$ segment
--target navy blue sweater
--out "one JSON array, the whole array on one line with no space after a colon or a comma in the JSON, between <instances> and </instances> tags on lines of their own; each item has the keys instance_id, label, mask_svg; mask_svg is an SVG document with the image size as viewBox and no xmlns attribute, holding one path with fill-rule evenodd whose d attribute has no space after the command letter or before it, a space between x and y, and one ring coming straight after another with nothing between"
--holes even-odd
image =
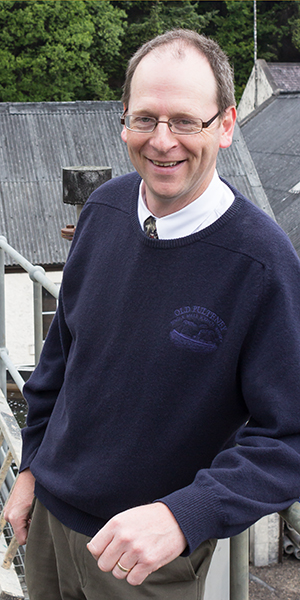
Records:
<instances>
[{"instance_id":1,"label":"navy blue sweater","mask_svg":"<svg viewBox=\"0 0 300 600\"><path fill-rule=\"evenodd\" d=\"M207 538L232 536L264 515L288 507L300 494L300 272L299 261L288 239L276 224L235 190L235 201L228 211L211 226L195 234L177 240L151 240L144 235L137 220L138 175L133 173L107 183L93 193L83 210L65 269L58 310L47 337L40 362L23 391L29 405L27 427L23 432L23 469L29 466L36 479L36 494L48 509L67 526L91 536L113 515L130 507L161 500L169 506L187 539L189 552ZM235 442L228 444L238 432Z\"/></svg>"}]
</instances>

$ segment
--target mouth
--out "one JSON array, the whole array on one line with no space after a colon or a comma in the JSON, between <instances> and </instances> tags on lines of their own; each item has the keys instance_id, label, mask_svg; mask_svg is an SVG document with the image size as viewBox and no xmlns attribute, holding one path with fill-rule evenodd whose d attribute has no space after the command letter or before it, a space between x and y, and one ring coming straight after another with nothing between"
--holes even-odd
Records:
<instances>
[{"instance_id":1,"label":"mouth","mask_svg":"<svg viewBox=\"0 0 300 600\"><path fill-rule=\"evenodd\" d=\"M152 163L156 166L160 167L164 167L164 168L177 166L179 164L183 162L181 159L181 161L163 162L152 160L150 159Z\"/></svg>"}]
</instances>

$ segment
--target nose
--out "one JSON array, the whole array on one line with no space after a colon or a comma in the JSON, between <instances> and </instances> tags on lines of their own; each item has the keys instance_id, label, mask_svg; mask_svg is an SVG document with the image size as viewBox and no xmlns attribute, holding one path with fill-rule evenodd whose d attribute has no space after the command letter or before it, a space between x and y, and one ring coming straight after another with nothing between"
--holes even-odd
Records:
<instances>
[{"instance_id":1,"label":"nose","mask_svg":"<svg viewBox=\"0 0 300 600\"><path fill-rule=\"evenodd\" d=\"M149 139L149 144L155 149L159 152L166 153L172 148L177 147L179 143L176 136L170 130L167 121L159 121L156 127L152 133Z\"/></svg>"}]
</instances>

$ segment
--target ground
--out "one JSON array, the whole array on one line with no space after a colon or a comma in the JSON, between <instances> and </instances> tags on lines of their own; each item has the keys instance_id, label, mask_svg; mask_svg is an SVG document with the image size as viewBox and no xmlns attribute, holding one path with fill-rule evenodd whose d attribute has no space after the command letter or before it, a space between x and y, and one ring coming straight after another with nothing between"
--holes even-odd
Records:
<instances>
[{"instance_id":1,"label":"ground","mask_svg":"<svg viewBox=\"0 0 300 600\"><path fill-rule=\"evenodd\" d=\"M291 556L289 557L284 557L282 563L266 567L256 567L250 566L249 600L300 600L300 561Z\"/></svg>"}]
</instances>

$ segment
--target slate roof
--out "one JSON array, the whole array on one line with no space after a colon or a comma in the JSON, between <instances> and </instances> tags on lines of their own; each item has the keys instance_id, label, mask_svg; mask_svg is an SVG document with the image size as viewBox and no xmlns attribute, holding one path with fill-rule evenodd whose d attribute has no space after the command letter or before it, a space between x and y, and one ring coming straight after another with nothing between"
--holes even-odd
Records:
<instances>
[{"instance_id":1,"label":"slate roof","mask_svg":"<svg viewBox=\"0 0 300 600\"><path fill-rule=\"evenodd\" d=\"M286 93L273 96L252 113L241 124L242 131L266 194L274 212L277 222L286 231L300 257L300 93Z\"/></svg>"},{"instance_id":2,"label":"slate roof","mask_svg":"<svg viewBox=\"0 0 300 600\"><path fill-rule=\"evenodd\" d=\"M121 127L119 118L122 111L122 103L115 101L105 102L17 103L0 103L0 234L5 235L9 243L34 264L41 264L45 266L64 265L70 245L60 234L61 227L76 221L75 210L72 206L62 204L62 167L83 165L110 166L114 177L133 170L126 148L120 137ZM218 161L219 174L225 177L255 203L271 212L270 208L240 130L237 125L232 148L220 151ZM6 256L6 265L12 264Z\"/></svg>"},{"instance_id":3,"label":"slate roof","mask_svg":"<svg viewBox=\"0 0 300 600\"><path fill-rule=\"evenodd\" d=\"M268 61L267 66L273 80L276 88L282 91L287 92L300 92L300 63L269 63Z\"/></svg>"}]
</instances>

